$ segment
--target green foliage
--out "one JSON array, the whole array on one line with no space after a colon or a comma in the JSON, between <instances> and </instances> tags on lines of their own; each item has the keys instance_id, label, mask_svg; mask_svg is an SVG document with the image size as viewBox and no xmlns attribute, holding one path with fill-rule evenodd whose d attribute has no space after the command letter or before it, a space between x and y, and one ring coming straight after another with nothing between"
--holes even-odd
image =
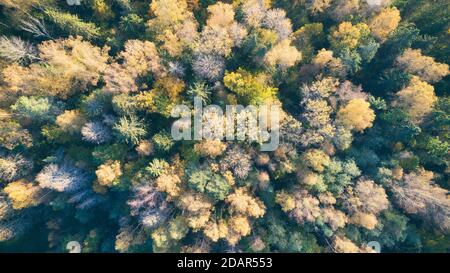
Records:
<instances>
[{"instance_id":1,"label":"green foliage","mask_svg":"<svg viewBox=\"0 0 450 273\"><path fill-rule=\"evenodd\" d=\"M247 104L258 105L274 101L276 96L277 88L268 86L264 81L263 75L259 75L255 76L241 68L234 72L226 72L224 79L224 85L239 96L243 103Z\"/></svg>"},{"instance_id":2,"label":"green foliage","mask_svg":"<svg viewBox=\"0 0 450 273\"><path fill-rule=\"evenodd\" d=\"M191 173L189 177L188 183L191 188L201 193L205 193L213 199L217 201L224 200L231 190L231 186L229 184L222 176L218 174L214 174L209 171L203 170L199 170Z\"/></svg>"},{"instance_id":3,"label":"green foliage","mask_svg":"<svg viewBox=\"0 0 450 273\"><path fill-rule=\"evenodd\" d=\"M164 173L165 173L168 168L169 168L169 165L165 160L154 158L145 169L150 175L154 177L158 177Z\"/></svg>"},{"instance_id":4,"label":"green foliage","mask_svg":"<svg viewBox=\"0 0 450 273\"><path fill-rule=\"evenodd\" d=\"M144 31L145 27L143 18L142 18L136 14L127 14L129 15L122 16L120 19L120 24L119 22L120 29L123 33L130 37L134 37L138 36Z\"/></svg>"},{"instance_id":5,"label":"green foliage","mask_svg":"<svg viewBox=\"0 0 450 273\"><path fill-rule=\"evenodd\" d=\"M126 145L120 143L116 143L109 145L104 145L93 148L92 155L94 159L97 164L102 164L108 161L122 161L126 155L129 149Z\"/></svg>"},{"instance_id":6,"label":"green foliage","mask_svg":"<svg viewBox=\"0 0 450 273\"><path fill-rule=\"evenodd\" d=\"M142 139L147 133L145 126L141 120L140 122L136 116L124 117L126 116L120 118L113 128L115 133L119 140L126 143L135 145L139 143L140 139Z\"/></svg>"},{"instance_id":7,"label":"green foliage","mask_svg":"<svg viewBox=\"0 0 450 273\"><path fill-rule=\"evenodd\" d=\"M20 119L26 122L34 122L38 123L54 120L57 115L61 113L61 104L57 103L54 103L51 99L47 98L31 97L21 96L11 108L12 111L19 116Z\"/></svg>"},{"instance_id":8,"label":"green foliage","mask_svg":"<svg viewBox=\"0 0 450 273\"><path fill-rule=\"evenodd\" d=\"M166 152L170 151L174 144L174 142L170 134L166 131L161 131L153 136L152 139L153 142L157 150L161 152Z\"/></svg>"},{"instance_id":9,"label":"green foliage","mask_svg":"<svg viewBox=\"0 0 450 273\"><path fill-rule=\"evenodd\" d=\"M87 23L82 20L76 15L59 11L55 9L46 9L45 14L51 22L52 22L68 35L79 35L84 37L88 39L95 38L99 37L101 35L101 31L95 24L91 23Z\"/></svg>"}]
</instances>

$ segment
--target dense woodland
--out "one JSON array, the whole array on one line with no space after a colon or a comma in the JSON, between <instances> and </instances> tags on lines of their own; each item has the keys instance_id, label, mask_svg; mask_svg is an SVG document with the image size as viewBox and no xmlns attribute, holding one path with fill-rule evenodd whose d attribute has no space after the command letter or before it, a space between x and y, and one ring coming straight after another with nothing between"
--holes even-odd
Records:
<instances>
[{"instance_id":1,"label":"dense woodland","mask_svg":"<svg viewBox=\"0 0 450 273\"><path fill-rule=\"evenodd\" d=\"M450 248L450 159L449 155L450 119L450 3L446 0L26 0L0 0L0 252L67 252L66 246L69 241L79 241L84 252L374 252L367 244L371 241L380 242L382 252L448 252ZM280 144L274 152L260 152L259 142L210 140L194 141L176 141L169 135L174 119L170 114L175 105L182 104L192 107L195 96L202 98L204 104L260 106L274 104L281 106ZM221 126L223 119L212 114L202 117Z\"/></svg>"}]
</instances>

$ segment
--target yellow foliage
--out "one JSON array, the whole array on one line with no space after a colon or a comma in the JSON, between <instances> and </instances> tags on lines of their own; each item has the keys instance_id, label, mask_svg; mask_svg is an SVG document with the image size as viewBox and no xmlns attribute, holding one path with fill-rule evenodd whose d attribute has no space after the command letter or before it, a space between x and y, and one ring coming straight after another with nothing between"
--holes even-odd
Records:
<instances>
[{"instance_id":1,"label":"yellow foliage","mask_svg":"<svg viewBox=\"0 0 450 273\"><path fill-rule=\"evenodd\" d=\"M216 242L220 239L225 238L228 236L228 227L226 223L222 218L221 220L217 221L219 222L213 221L208 223L203 230L205 236L212 240L214 242Z\"/></svg>"},{"instance_id":2,"label":"yellow foliage","mask_svg":"<svg viewBox=\"0 0 450 273\"><path fill-rule=\"evenodd\" d=\"M186 0L156 0L151 2L150 7L150 15L155 17L148 21L149 26L158 30L165 29L186 19L190 14L188 10L188 6Z\"/></svg>"},{"instance_id":3,"label":"yellow foliage","mask_svg":"<svg viewBox=\"0 0 450 273\"><path fill-rule=\"evenodd\" d=\"M290 195L283 190L282 191L276 194L276 196L275 201L281 206L283 211L286 212L293 210L296 206L295 202L295 198L291 195Z\"/></svg>"},{"instance_id":4,"label":"yellow foliage","mask_svg":"<svg viewBox=\"0 0 450 273\"><path fill-rule=\"evenodd\" d=\"M194 145L194 149L199 155L203 156L207 156L213 158L215 158L220 155L224 152L227 146L226 144L219 140L205 140L201 142Z\"/></svg>"},{"instance_id":5,"label":"yellow foliage","mask_svg":"<svg viewBox=\"0 0 450 273\"><path fill-rule=\"evenodd\" d=\"M146 110L159 113L167 117L169 117L174 106L180 102L181 98L181 94L185 87L185 83L181 80L173 77L168 76L157 80L154 85L154 88L149 92L142 92L136 97L139 107Z\"/></svg>"},{"instance_id":6,"label":"yellow foliage","mask_svg":"<svg viewBox=\"0 0 450 273\"><path fill-rule=\"evenodd\" d=\"M6 86L5 90L9 92L28 95L58 96L62 98L67 98L75 93L83 90L90 85L96 85L101 75L106 68L106 64L109 58L108 53L108 48L101 49L92 45L88 42L79 37L75 38L71 37L64 40L57 40L45 41L39 45L39 58L43 61L38 63L34 63L27 67L22 67L17 64L13 64L3 70L3 75Z\"/></svg>"},{"instance_id":7,"label":"yellow foliage","mask_svg":"<svg viewBox=\"0 0 450 273\"><path fill-rule=\"evenodd\" d=\"M169 196L174 197L178 196L180 194L181 190L180 185L181 181L179 177L179 176L172 174L163 174L157 178L156 182L156 186L159 191L166 192Z\"/></svg>"},{"instance_id":8,"label":"yellow foliage","mask_svg":"<svg viewBox=\"0 0 450 273\"><path fill-rule=\"evenodd\" d=\"M263 216L265 213L265 207L263 203L259 200L251 196L245 188L237 188L234 193L231 194L226 198L226 202L230 204L231 210L241 214L247 215L258 218Z\"/></svg>"},{"instance_id":9,"label":"yellow foliage","mask_svg":"<svg viewBox=\"0 0 450 273\"><path fill-rule=\"evenodd\" d=\"M335 31L332 32L332 36L333 40L331 42L333 47L338 48L342 48L342 47L346 48L353 49L357 47L360 41L360 39L366 36L370 33L370 29L367 25L363 23L359 23L353 26L351 22L342 22Z\"/></svg>"},{"instance_id":10,"label":"yellow foliage","mask_svg":"<svg viewBox=\"0 0 450 273\"><path fill-rule=\"evenodd\" d=\"M187 211L191 213L198 213L202 211L209 210L212 208L212 203L203 195L193 192L185 192L179 197L178 202L178 204L182 209Z\"/></svg>"},{"instance_id":11,"label":"yellow foliage","mask_svg":"<svg viewBox=\"0 0 450 273\"><path fill-rule=\"evenodd\" d=\"M312 0L306 3L308 3L308 9L314 14L321 13L325 11L331 6L332 0Z\"/></svg>"},{"instance_id":12,"label":"yellow foliage","mask_svg":"<svg viewBox=\"0 0 450 273\"><path fill-rule=\"evenodd\" d=\"M9 8L14 8L18 9L27 10L31 9L32 7L40 2L45 2L41 0L0 0L0 5L2 5Z\"/></svg>"},{"instance_id":13,"label":"yellow foliage","mask_svg":"<svg viewBox=\"0 0 450 273\"><path fill-rule=\"evenodd\" d=\"M372 127L372 124L375 118L375 113L370 107L369 103L362 99L351 99L347 105L341 108L337 114L337 118L342 124L348 128L353 129L359 132L365 131L364 129Z\"/></svg>"},{"instance_id":14,"label":"yellow foliage","mask_svg":"<svg viewBox=\"0 0 450 273\"><path fill-rule=\"evenodd\" d=\"M251 227L248 218L243 216L232 216L229 220L229 225L231 229L241 236L246 236L250 234L251 230Z\"/></svg>"},{"instance_id":15,"label":"yellow foliage","mask_svg":"<svg viewBox=\"0 0 450 273\"><path fill-rule=\"evenodd\" d=\"M148 156L152 154L154 150L154 146L153 143L147 140L142 140L138 145L136 148L136 151L139 155L144 156Z\"/></svg>"},{"instance_id":16,"label":"yellow foliage","mask_svg":"<svg viewBox=\"0 0 450 273\"><path fill-rule=\"evenodd\" d=\"M407 72L417 76L423 80L431 83L440 81L444 77L450 74L449 65L436 62L433 57L423 56L420 49L406 49L404 53L400 56L396 60L399 67L403 69Z\"/></svg>"},{"instance_id":17,"label":"yellow foliage","mask_svg":"<svg viewBox=\"0 0 450 273\"><path fill-rule=\"evenodd\" d=\"M378 40L383 41L389 36L389 34L397 28L401 19L400 12L397 8L393 7L391 8L387 8L383 10L370 21L369 26L373 34Z\"/></svg>"},{"instance_id":18,"label":"yellow foliage","mask_svg":"<svg viewBox=\"0 0 450 273\"><path fill-rule=\"evenodd\" d=\"M291 40L285 39L277 44L271 49L267 52L264 58L264 62L269 66L274 67L278 67L283 70L293 66L299 61L301 60L302 56L301 52L300 52L293 46L291 46Z\"/></svg>"},{"instance_id":19,"label":"yellow foliage","mask_svg":"<svg viewBox=\"0 0 450 273\"><path fill-rule=\"evenodd\" d=\"M149 71L159 75L161 71L161 61L154 43L148 41L132 40L128 40L125 44L125 51L121 52L119 56L123 61L123 66L134 75L142 76L149 72Z\"/></svg>"},{"instance_id":20,"label":"yellow foliage","mask_svg":"<svg viewBox=\"0 0 450 273\"><path fill-rule=\"evenodd\" d=\"M397 93L397 98L395 102L395 105L401 108L409 114L413 121L417 123L421 121L425 115L431 112L434 104L437 100L437 98L434 92L434 87L423 81L422 81L417 77L413 77L409 85Z\"/></svg>"},{"instance_id":21,"label":"yellow foliage","mask_svg":"<svg viewBox=\"0 0 450 273\"><path fill-rule=\"evenodd\" d=\"M203 228L207 225L211 215L211 211L207 210L203 211L199 212L201 213L186 216L187 222L189 227L196 231Z\"/></svg>"},{"instance_id":22,"label":"yellow foliage","mask_svg":"<svg viewBox=\"0 0 450 273\"><path fill-rule=\"evenodd\" d=\"M114 14L111 9L110 5L109 5L104 1L106 0L94 0L93 3L93 9L96 16L103 20L108 20L114 17Z\"/></svg>"},{"instance_id":23,"label":"yellow foliage","mask_svg":"<svg viewBox=\"0 0 450 273\"><path fill-rule=\"evenodd\" d=\"M101 165L100 165L96 171L97 179L100 185L105 186L110 186L114 185L117 180L116 179L122 175L121 167L119 161L114 161L112 162L108 162Z\"/></svg>"},{"instance_id":24,"label":"yellow foliage","mask_svg":"<svg viewBox=\"0 0 450 273\"><path fill-rule=\"evenodd\" d=\"M360 249L351 241L347 238L345 237L341 237L335 236L333 242L333 246L336 252L341 253L359 253L360 251Z\"/></svg>"},{"instance_id":25,"label":"yellow foliage","mask_svg":"<svg viewBox=\"0 0 450 273\"><path fill-rule=\"evenodd\" d=\"M209 17L207 21L207 25L213 27L227 27L233 23L234 21L234 17L235 13L232 5L225 3L221 2L217 2L216 4L208 6Z\"/></svg>"},{"instance_id":26,"label":"yellow foliage","mask_svg":"<svg viewBox=\"0 0 450 273\"><path fill-rule=\"evenodd\" d=\"M14 209L22 209L27 207L36 206L39 202L38 198L40 189L39 187L25 181L20 180L13 182L9 183L4 189L4 191L8 196L11 200Z\"/></svg>"},{"instance_id":27,"label":"yellow foliage","mask_svg":"<svg viewBox=\"0 0 450 273\"><path fill-rule=\"evenodd\" d=\"M67 133L74 134L79 133L81 129L83 126L87 121L84 115L78 110L67 110L58 116L57 115L56 124L65 132L69 132Z\"/></svg>"},{"instance_id":28,"label":"yellow foliage","mask_svg":"<svg viewBox=\"0 0 450 273\"><path fill-rule=\"evenodd\" d=\"M396 166L392 171L392 177L397 180L401 180L403 176L403 168L399 166Z\"/></svg>"},{"instance_id":29,"label":"yellow foliage","mask_svg":"<svg viewBox=\"0 0 450 273\"><path fill-rule=\"evenodd\" d=\"M373 230L376 226L378 222L378 221L375 215L369 213L357 212L351 217L351 219L350 220L352 224L358 225L370 230Z\"/></svg>"},{"instance_id":30,"label":"yellow foliage","mask_svg":"<svg viewBox=\"0 0 450 273\"><path fill-rule=\"evenodd\" d=\"M303 156L306 166L307 166L318 172L322 172L326 169L324 168L329 165L331 161L329 156L321 150L317 149L311 149L307 151L306 151L304 155Z\"/></svg>"}]
</instances>

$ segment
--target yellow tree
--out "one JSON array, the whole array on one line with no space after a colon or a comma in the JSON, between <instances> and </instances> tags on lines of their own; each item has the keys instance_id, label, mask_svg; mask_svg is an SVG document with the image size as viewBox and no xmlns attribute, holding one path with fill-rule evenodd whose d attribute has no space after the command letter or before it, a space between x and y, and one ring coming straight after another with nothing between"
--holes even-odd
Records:
<instances>
[{"instance_id":1,"label":"yellow tree","mask_svg":"<svg viewBox=\"0 0 450 273\"><path fill-rule=\"evenodd\" d=\"M57 115L56 124L59 126L62 131L67 132L70 134L75 134L80 133L81 129L83 126L87 121L84 115L78 110L67 110L58 116Z\"/></svg>"},{"instance_id":2,"label":"yellow tree","mask_svg":"<svg viewBox=\"0 0 450 273\"><path fill-rule=\"evenodd\" d=\"M278 67L282 70L285 70L290 67L294 66L297 62L301 60L302 56L301 52L300 52L293 46L291 46L291 40L286 39L275 45L272 49L267 52L264 58L264 63L271 67Z\"/></svg>"},{"instance_id":3,"label":"yellow tree","mask_svg":"<svg viewBox=\"0 0 450 273\"><path fill-rule=\"evenodd\" d=\"M67 39L46 41L39 45L39 57L41 62L34 63L27 67L20 66L15 63L4 69L3 75L6 86L5 90L9 92L28 95L58 96L62 98L66 98L75 93L83 90L90 85L96 85L101 75L106 68L106 64L109 58L107 48L101 49L92 45L78 37L76 38L71 37Z\"/></svg>"},{"instance_id":4,"label":"yellow tree","mask_svg":"<svg viewBox=\"0 0 450 273\"><path fill-rule=\"evenodd\" d=\"M230 204L230 207L233 212L258 218L263 216L265 213L265 207L263 203L259 200L251 196L249 192L244 188L237 188L235 192L231 194L226 198L226 202Z\"/></svg>"},{"instance_id":5,"label":"yellow tree","mask_svg":"<svg viewBox=\"0 0 450 273\"><path fill-rule=\"evenodd\" d=\"M403 69L407 72L417 76L421 79L428 82L432 83L440 81L444 77L450 74L449 66L446 64L439 63L434 60L434 58L422 55L421 50L419 49L406 49L402 55L397 58L397 66Z\"/></svg>"},{"instance_id":6,"label":"yellow tree","mask_svg":"<svg viewBox=\"0 0 450 273\"><path fill-rule=\"evenodd\" d=\"M331 38L332 36L331 44L333 48L341 49L344 48L353 49L357 47L361 39L367 36L370 32L369 26L363 23L359 23L354 25L350 22L341 22L338 26L332 33Z\"/></svg>"},{"instance_id":7,"label":"yellow tree","mask_svg":"<svg viewBox=\"0 0 450 273\"><path fill-rule=\"evenodd\" d=\"M402 109L408 113L413 121L417 123L421 121L425 115L431 112L434 104L437 100L437 98L434 92L434 87L414 76L411 80L408 86L397 93L397 97L393 104Z\"/></svg>"},{"instance_id":8,"label":"yellow tree","mask_svg":"<svg viewBox=\"0 0 450 273\"><path fill-rule=\"evenodd\" d=\"M4 189L4 191L8 196L12 202L13 208L16 209L21 209L37 205L39 202L39 197L40 187L22 180L20 180L13 182L9 183Z\"/></svg>"},{"instance_id":9,"label":"yellow tree","mask_svg":"<svg viewBox=\"0 0 450 273\"><path fill-rule=\"evenodd\" d=\"M400 12L397 8L393 7L391 8L387 8L383 10L370 21L369 26L373 35L380 41L384 41L398 26L401 19Z\"/></svg>"},{"instance_id":10,"label":"yellow tree","mask_svg":"<svg viewBox=\"0 0 450 273\"><path fill-rule=\"evenodd\" d=\"M121 176L122 174L120 163L119 161L114 161L112 162L107 162L99 166L95 173L96 173L98 183L103 186L111 186L117 183L117 178Z\"/></svg>"},{"instance_id":11,"label":"yellow tree","mask_svg":"<svg viewBox=\"0 0 450 273\"><path fill-rule=\"evenodd\" d=\"M314 170L318 172L322 172L326 169L324 168L329 165L331 161L329 156L321 150L317 149L311 149L306 152L303 156L306 165Z\"/></svg>"},{"instance_id":12,"label":"yellow tree","mask_svg":"<svg viewBox=\"0 0 450 273\"><path fill-rule=\"evenodd\" d=\"M375 118L375 113L370 107L369 103L362 99L351 99L347 105L341 108L337 114L337 120L342 123L345 127L353 129L359 132L361 132L368 128L372 127L372 124Z\"/></svg>"}]
</instances>

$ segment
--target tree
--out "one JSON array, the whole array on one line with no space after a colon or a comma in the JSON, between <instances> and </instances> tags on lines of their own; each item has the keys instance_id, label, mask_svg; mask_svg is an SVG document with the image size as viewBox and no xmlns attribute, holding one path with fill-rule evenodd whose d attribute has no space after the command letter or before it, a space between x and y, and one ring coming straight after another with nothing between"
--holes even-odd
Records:
<instances>
[{"instance_id":1,"label":"tree","mask_svg":"<svg viewBox=\"0 0 450 273\"><path fill-rule=\"evenodd\" d=\"M5 119L2 117L0 117L0 146L1 146L9 150L12 150L20 146L29 147L33 146L33 140L28 130L21 128L20 124L10 119Z\"/></svg>"},{"instance_id":2,"label":"tree","mask_svg":"<svg viewBox=\"0 0 450 273\"><path fill-rule=\"evenodd\" d=\"M100 78L100 74L106 69L106 63L109 58L107 52L108 48L101 49L80 38L69 37L68 39L45 41L38 46L39 52L39 59L43 62L34 63L26 67L20 66L16 64L12 64L3 70L3 76L8 88L10 92L27 95L54 96L55 95L64 99L92 85L96 85Z\"/></svg>"},{"instance_id":3,"label":"tree","mask_svg":"<svg viewBox=\"0 0 450 273\"><path fill-rule=\"evenodd\" d=\"M172 147L174 146L174 142L171 136L168 132L164 131L161 131L153 136L152 138L152 142L153 142L156 149L157 150L161 152L169 152Z\"/></svg>"},{"instance_id":4,"label":"tree","mask_svg":"<svg viewBox=\"0 0 450 273\"><path fill-rule=\"evenodd\" d=\"M369 35L370 31L369 27L363 23L359 23L354 25L350 22L341 22L338 26L331 34L331 43L332 47L338 50L342 50L346 48L350 49L355 49L361 42L364 39Z\"/></svg>"},{"instance_id":5,"label":"tree","mask_svg":"<svg viewBox=\"0 0 450 273\"><path fill-rule=\"evenodd\" d=\"M153 1L150 5L150 13L155 17L148 21L149 26L158 30L166 28L178 23L186 19L190 14L188 11L187 0L171 0L169 1L159 0L157 1Z\"/></svg>"},{"instance_id":6,"label":"tree","mask_svg":"<svg viewBox=\"0 0 450 273\"><path fill-rule=\"evenodd\" d=\"M96 174L98 183L103 186L107 186L110 187L115 185L119 183L118 179L122 174L121 165L119 161L114 161L112 162L107 162L99 166L95 172Z\"/></svg>"},{"instance_id":7,"label":"tree","mask_svg":"<svg viewBox=\"0 0 450 273\"><path fill-rule=\"evenodd\" d=\"M267 28L273 30L277 33L280 40L282 40L286 39L291 35L292 31L292 24L290 20L291 19L286 18L286 13L284 10L280 9L271 9L267 11L264 19L262 25Z\"/></svg>"},{"instance_id":8,"label":"tree","mask_svg":"<svg viewBox=\"0 0 450 273\"><path fill-rule=\"evenodd\" d=\"M118 122L113 127L114 132L119 139L120 140L128 144L137 145L139 142L147 133L145 126L136 116L127 117L123 116L125 117L120 118Z\"/></svg>"},{"instance_id":9,"label":"tree","mask_svg":"<svg viewBox=\"0 0 450 273\"><path fill-rule=\"evenodd\" d=\"M210 157L214 159L215 158L223 154L227 147L227 145L223 142L219 140L204 140L194 145L194 150L200 155L206 157Z\"/></svg>"},{"instance_id":10,"label":"tree","mask_svg":"<svg viewBox=\"0 0 450 273\"><path fill-rule=\"evenodd\" d=\"M213 174L207 171L199 171L193 172L189 179L189 185L194 189L202 193L205 193L213 199L211 200L219 201L224 200L227 196L231 190L231 185L221 175L217 174Z\"/></svg>"},{"instance_id":11,"label":"tree","mask_svg":"<svg viewBox=\"0 0 450 273\"><path fill-rule=\"evenodd\" d=\"M152 90L149 92L143 92L137 96L138 103L142 109L152 112L159 113L165 117L170 117L173 107L181 102L181 94L185 88L185 83L180 79L169 76L157 80L154 85Z\"/></svg>"},{"instance_id":12,"label":"tree","mask_svg":"<svg viewBox=\"0 0 450 273\"><path fill-rule=\"evenodd\" d=\"M169 217L169 213L171 209L169 203L165 201L161 193L153 186L146 185L133 188L133 198L126 203L130 206L130 212L132 216L137 216L142 224L147 228L154 228L160 225Z\"/></svg>"},{"instance_id":13,"label":"tree","mask_svg":"<svg viewBox=\"0 0 450 273\"><path fill-rule=\"evenodd\" d=\"M293 33L293 38L292 42L295 47L302 52L303 60L308 62L312 58L315 52L316 48L320 48L323 43L325 39L324 31L324 27L322 23L309 23L311 24L306 24Z\"/></svg>"},{"instance_id":14,"label":"tree","mask_svg":"<svg viewBox=\"0 0 450 273\"><path fill-rule=\"evenodd\" d=\"M422 120L424 116L431 112L434 104L437 100L437 98L434 92L434 87L421 80L417 77L413 77L409 85L403 89L396 93L397 97L395 101L394 100L394 105L399 107L408 113L414 123L418 123Z\"/></svg>"},{"instance_id":15,"label":"tree","mask_svg":"<svg viewBox=\"0 0 450 273\"><path fill-rule=\"evenodd\" d=\"M262 74L255 76L245 70L240 68L235 72L226 72L223 80L225 86L242 98L243 102L247 104L251 104L255 105L267 103L273 101L278 90L277 88L269 86L266 84L264 76Z\"/></svg>"},{"instance_id":16,"label":"tree","mask_svg":"<svg viewBox=\"0 0 450 273\"><path fill-rule=\"evenodd\" d=\"M420 78L421 80L432 83L440 81L443 78L450 74L449 66L446 64L436 62L434 58L422 55L421 49L409 49L411 48L405 50L403 54L396 59L396 64L399 68Z\"/></svg>"},{"instance_id":17,"label":"tree","mask_svg":"<svg viewBox=\"0 0 450 273\"><path fill-rule=\"evenodd\" d=\"M237 213L248 216L257 218L262 217L265 213L265 207L263 203L259 200L251 196L248 191L244 188L237 188L233 193L227 196L226 201L231 206L231 211Z\"/></svg>"},{"instance_id":18,"label":"tree","mask_svg":"<svg viewBox=\"0 0 450 273\"><path fill-rule=\"evenodd\" d=\"M146 169L150 174L150 175L154 177L158 177L163 174L167 171L169 170L169 163L166 161L162 159L158 159L156 158L152 160L152 161Z\"/></svg>"},{"instance_id":19,"label":"tree","mask_svg":"<svg viewBox=\"0 0 450 273\"><path fill-rule=\"evenodd\" d=\"M207 11L208 9L209 15L209 16L206 23L208 26L215 27L227 27L231 25L234 21L234 18L235 14L233 6L229 4L221 2L217 2L216 4L208 6Z\"/></svg>"},{"instance_id":20,"label":"tree","mask_svg":"<svg viewBox=\"0 0 450 273\"><path fill-rule=\"evenodd\" d=\"M137 153L142 156L147 156L151 155L154 151L154 147L153 143L147 140L143 140L141 141L140 141L136 148Z\"/></svg>"},{"instance_id":21,"label":"tree","mask_svg":"<svg viewBox=\"0 0 450 273\"><path fill-rule=\"evenodd\" d=\"M128 40L125 44L125 50L118 55L118 60L121 63L115 62L108 66L105 70L104 80L106 84L104 88L105 92L116 94L121 93L136 92L139 88L136 81L150 72L156 76L160 76L163 74L161 65L161 61L156 49L154 43L148 41L132 40Z\"/></svg>"},{"instance_id":22,"label":"tree","mask_svg":"<svg viewBox=\"0 0 450 273\"><path fill-rule=\"evenodd\" d=\"M392 190L394 194L394 200L401 208L409 214L416 215L425 220L431 223L441 230L448 231L450 227L449 217L450 205L447 195L448 191L438 186L432 182L434 173L420 168L418 171L412 172L403 176L403 179L395 182L392 186Z\"/></svg>"},{"instance_id":23,"label":"tree","mask_svg":"<svg viewBox=\"0 0 450 273\"><path fill-rule=\"evenodd\" d=\"M374 229L378 223L377 217L380 213L388 208L389 204L385 191L382 187L377 185L372 180L360 180L354 189L350 191L350 195L347 201L347 208L351 215L351 223L362 226L370 230Z\"/></svg>"},{"instance_id":24,"label":"tree","mask_svg":"<svg viewBox=\"0 0 450 273\"><path fill-rule=\"evenodd\" d=\"M18 62L22 64L25 64L36 59L37 58L36 53L36 49L27 41L25 41L18 37L12 37L0 36L0 58L8 62L9 63Z\"/></svg>"},{"instance_id":25,"label":"tree","mask_svg":"<svg viewBox=\"0 0 450 273\"><path fill-rule=\"evenodd\" d=\"M371 32L378 40L382 41L386 40L391 33L397 28L401 19L400 12L397 8L393 7L394 8L386 8L377 15L371 19L369 25Z\"/></svg>"},{"instance_id":26,"label":"tree","mask_svg":"<svg viewBox=\"0 0 450 273\"><path fill-rule=\"evenodd\" d=\"M38 205L39 201L40 193L40 188L37 186L27 182L23 180L19 180L10 183L3 189L10 199L12 203L13 208L19 210L21 209Z\"/></svg>"},{"instance_id":27,"label":"tree","mask_svg":"<svg viewBox=\"0 0 450 273\"><path fill-rule=\"evenodd\" d=\"M78 35L82 36L87 39L98 38L101 34L101 30L92 23L87 23L82 20L77 16L69 13L65 13L55 9L48 8L44 10L44 12L48 19L54 23L57 27L63 31L68 35Z\"/></svg>"},{"instance_id":28,"label":"tree","mask_svg":"<svg viewBox=\"0 0 450 273\"><path fill-rule=\"evenodd\" d=\"M36 176L36 180L41 188L46 188L60 192L74 192L85 186L88 180L88 177L85 172L78 168L73 166L68 163L64 163L59 165L53 163L45 166Z\"/></svg>"},{"instance_id":29,"label":"tree","mask_svg":"<svg viewBox=\"0 0 450 273\"><path fill-rule=\"evenodd\" d=\"M245 179L250 171L252 163L251 162L251 158L248 154L243 151L243 149L238 146L228 149L224 158L220 162L220 167L222 171L228 170L232 171L235 176L240 179Z\"/></svg>"},{"instance_id":30,"label":"tree","mask_svg":"<svg viewBox=\"0 0 450 273\"><path fill-rule=\"evenodd\" d=\"M343 125L347 127L355 130L361 132L368 128L372 127L372 124L375 118L375 112L370 108L370 104L362 99L354 99L349 101L347 105L340 109L337 114L337 118Z\"/></svg>"},{"instance_id":31,"label":"tree","mask_svg":"<svg viewBox=\"0 0 450 273\"><path fill-rule=\"evenodd\" d=\"M307 2L307 7L309 11L313 14L317 14L325 12L331 5L332 1L333 0L312 0Z\"/></svg>"},{"instance_id":32,"label":"tree","mask_svg":"<svg viewBox=\"0 0 450 273\"><path fill-rule=\"evenodd\" d=\"M224 59L220 56L214 55L210 55L200 54L193 60L192 68L196 75L200 77L209 81L213 82L224 76L223 75L225 70L225 64Z\"/></svg>"},{"instance_id":33,"label":"tree","mask_svg":"<svg viewBox=\"0 0 450 273\"><path fill-rule=\"evenodd\" d=\"M330 165L330 160L329 156L322 151L317 149L311 149L306 152L303 156L303 158L307 166L318 172L323 172L326 166Z\"/></svg>"},{"instance_id":34,"label":"tree","mask_svg":"<svg viewBox=\"0 0 450 273\"><path fill-rule=\"evenodd\" d=\"M21 178L30 172L33 166L33 162L25 158L22 155L17 154L13 155L10 155L6 157L0 157L0 179L7 182L11 181L15 179Z\"/></svg>"},{"instance_id":35,"label":"tree","mask_svg":"<svg viewBox=\"0 0 450 273\"><path fill-rule=\"evenodd\" d=\"M180 186L181 182L180 178L176 175L172 174L162 174L155 181L157 189L162 192L166 192L169 196L174 197L180 196L181 190Z\"/></svg>"},{"instance_id":36,"label":"tree","mask_svg":"<svg viewBox=\"0 0 450 273\"><path fill-rule=\"evenodd\" d=\"M86 122L87 121L83 114L78 110L67 110L62 113L63 114L58 115L56 119L56 123L62 131L66 132L70 134L78 134L80 133L83 126Z\"/></svg>"},{"instance_id":37,"label":"tree","mask_svg":"<svg viewBox=\"0 0 450 273\"><path fill-rule=\"evenodd\" d=\"M251 27L259 27L266 14L267 10L269 7L267 1L263 0L249 0L251 1L246 1L243 3L241 8L244 15L244 20L247 25Z\"/></svg>"},{"instance_id":38,"label":"tree","mask_svg":"<svg viewBox=\"0 0 450 273\"><path fill-rule=\"evenodd\" d=\"M81 132L83 140L93 143L97 144L101 144L107 142L111 139L111 130L100 122L96 121L98 122L89 122L84 125L81 130Z\"/></svg>"},{"instance_id":39,"label":"tree","mask_svg":"<svg viewBox=\"0 0 450 273\"><path fill-rule=\"evenodd\" d=\"M224 219L220 219L218 222L214 221L208 224L203 231L206 237L213 241L213 242L217 242L219 239L223 239L227 237L228 233L228 226Z\"/></svg>"},{"instance_id":40,"label":"tree","mask_svg":"<svg viewBox=\"0 0 450 273\"><path fill-rule=\"evenodd\" d=\"M295 65L299 61L300 61L302 56L300 52L294 47L290 45L290 41L286 39L280 42L267 52L264 58L264 61L267 66L280 68L283 71Z\"/></svg>"},{"instance_id":41,"label":"tree","mask_svg":"<svg viewBox=\"0 0 450 273\"><path fill-rule=\"evenodd\" d=\"M32 96L30 97L22 96L18 98L15 104L11 106L12 112L17 115L24 124L28 124L34 122L38 124L44 122L51 121L55 119L55 117L61 113L61 103L55 103L52 99Z\"/></svg>"},{"instance_id":42,"label":"tree","mask_svg":"<svg viewBox=\"0 0 450 273\"><path fill-rule=\"evenodd\" d=\"M339 253L369 253L373 251L369 247L363 248L365 247L361 247L361 248L356 245L350 240L348 238L344 237L335 236L334 238L333 236L333 241L332 245L334 250Z\"/></svg>"},{"instance_id":43,"label":"tree","mask_svg":"<svg viewBox=\"0 0 450 273\"><path fill-rule=\"evenodd\" d=\"M234 44L234 42L225 28L217 27L206 26L201 33L198 42L194 50L200 54L213 55L217 55L227 57L231 54L231 50Z\"/></svg>"}]
</instances>

